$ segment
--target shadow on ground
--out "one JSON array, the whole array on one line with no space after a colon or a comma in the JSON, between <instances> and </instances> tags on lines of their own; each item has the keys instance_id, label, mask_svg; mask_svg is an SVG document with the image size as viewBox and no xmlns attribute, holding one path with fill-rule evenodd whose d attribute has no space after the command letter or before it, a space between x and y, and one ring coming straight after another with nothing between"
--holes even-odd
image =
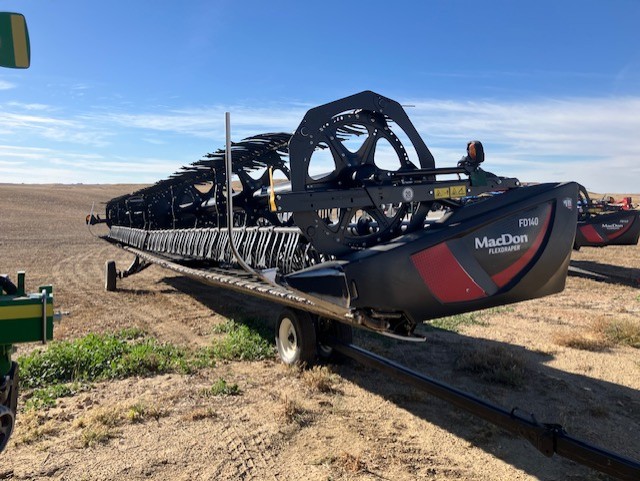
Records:
<instances>
[{"instance_id":1,"label":"shadow on ground","mask_svg":"<svg viewBox=\"0 0 640 481\"><path fill-rule=\"evenodd\" d=\"M588 278L607 283L625 285L633 287L640 288L640 268L631 268L608 264L604 264L592 261L585 261L571 260L569 274L574 276ZM588 274L594 272L595 276Z\"/></svg>"},{"instance_id":2,"label":"shadow on ground","mask_svg":"<svg viewBox=\"0 0 640 481\"><path fill-rule=\"evenodd\" d=\"M282 308L280 305L261 299L237 293L229 289L219 288L203 284L184 276L164 277L160 281L190 296L216 313L239 322L251 320L260 320L265 322L274 329L278 314Z\"/></svg>"},{"instance_id":3,"label":"shadow on ground","mask_svg":"<svg viewBox=\"0 0 640 481\"><path fill-rule=\"evenodd\" d=\"M354 342L358 345L438 380L509 410L517 407L521 413L533 413L541 423L559 423L572 436L635 460L640 452L640 392L627 387L550 367L547 363L553 360L553 354L529 350L524 347L431 328L424 328L427 343L411 343L395 340L364 331L355 331ZM415 415L452 433L479 448L540 479L604 480L610 478L560 457L546 458L527 442L469 414L461 411L415 388L399 383L392 378L381 381L383 374L352 362L335 367L337 372L344 378L371 392L383 397ZM219 314L236 320L261 319L273 326L281 306L224 289L204 285L183 277L166 277L161 281L192 297ZM488 378L480 371L469 370L461 360L479 358L491 353L516 361L520 369L515 378L506 382Z\"/></svg>"}]
</instances>

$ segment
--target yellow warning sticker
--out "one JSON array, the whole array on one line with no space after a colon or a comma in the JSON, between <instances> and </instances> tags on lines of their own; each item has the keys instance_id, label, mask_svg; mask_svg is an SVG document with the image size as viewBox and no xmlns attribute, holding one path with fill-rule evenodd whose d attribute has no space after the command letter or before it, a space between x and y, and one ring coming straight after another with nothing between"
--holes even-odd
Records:
<instances>
[{"instance_id":1,"label":"yellow warning sticker","mask_svg":"<svg viewBox=\"0 0 640 481\"><path fill-rule=\"evenodd\" d=\"M450 190L447 186L446 188L436 188L434 191L434 198L437 199L449 198L450 196Z\"/></svg>"},{"instance_id":2,"label":"yellow warning sticker","mask_svg":"<svg viewBox=\"0 0 640 481\"><path fill-rule=\"evenodd\" d=\"M466 186L464 185L460 185L456 186L451 186L450 189L450 196L453 198L460 197L464 197L466 194Z\"/></svg>"}]
</instances>

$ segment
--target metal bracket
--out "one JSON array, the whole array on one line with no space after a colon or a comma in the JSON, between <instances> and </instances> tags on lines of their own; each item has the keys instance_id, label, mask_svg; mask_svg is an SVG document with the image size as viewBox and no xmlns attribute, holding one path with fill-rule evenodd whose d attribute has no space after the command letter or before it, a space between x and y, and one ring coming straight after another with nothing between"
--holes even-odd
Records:
<instances>
[{"instance_id":1,"label":"metal bracket","mask_svg":"<svg viewBox=\"0 0 640 481\"><path fill-rule=\"evenodd\" d=\"M125 278L134 274L138 273L152 265L151 263L145 260L141 260L139 256L136 256L134 260L128 268L124 271L118 271L118 278Z\"/></svg>"}]
</instances>

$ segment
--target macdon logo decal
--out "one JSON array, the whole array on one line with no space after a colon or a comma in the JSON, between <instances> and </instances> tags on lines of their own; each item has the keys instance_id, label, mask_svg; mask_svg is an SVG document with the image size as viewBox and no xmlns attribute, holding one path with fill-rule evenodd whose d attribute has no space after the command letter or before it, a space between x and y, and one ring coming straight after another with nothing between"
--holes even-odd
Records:
<instances>
[{"instance_id":1,"label":"macdon logo decal","mask_svg":"<svg viewBox=\"0 0 640 481\"><path fill-rule=\"evenodd\" d=\"M614 224L602 224L602 228L606 230L617 230L623 228L624 226L622 223L618 224L616 223L612 223Z\"/></svg>"},{"instance_id":2,"label":"macdon logo decal","mask_svg":"<svg viewBox=\"0 0 640 481\"><path fill-rule=\"evenodd\" d=\"M486 248L489 248L489 254L495 254L518 251L520 250L522 245L528 242L528 234L514 235L506 233L496 238L489 238L485 236L482 239L475 237L475 250Z\"/></svg>"}]
</instances>

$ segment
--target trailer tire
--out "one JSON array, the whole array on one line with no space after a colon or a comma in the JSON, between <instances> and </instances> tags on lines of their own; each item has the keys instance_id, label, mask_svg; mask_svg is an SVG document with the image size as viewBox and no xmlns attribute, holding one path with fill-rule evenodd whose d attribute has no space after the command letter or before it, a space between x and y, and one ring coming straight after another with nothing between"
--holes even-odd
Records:
<instances>
[{"instance_id":1,"label":"trailer tire","mask_svg":"<svg viewBox=\"0 0 640 481\"><path fill-rule=\"evenodd\" d=\"M316 329L312 318L308 312L291 309L284 309L280 315L276 324L276 346L280 357L283 362L288 365L300 365L311 366L316 362L318 354L316 336Z\"/></svg>"},{"instance_id":2,"label":"trailer tire","mask_svg":"<svg viewBox=\"0 0 640 481\"><path fill-rule=\"evenodd\" d=\"M10 280L8 276L2 275L0 275L0 294L1 294L3 290L6 294L11 295L16 295L17 293L17 288L14 283Z\"/></svg>"},{"instance_id":3,"label":"trailer tire","mask_svg":"<svg viewBox=\"0 0 640 481\"><path fill-rule=\"evenodd\" d=\"M0 405L0 452L2 452L6 446L12 433L14 425L14 416L13 412L4 405Z\"/></svg>"},{"instance_id":4,"label":"trailer tire","mask_svg":"<svg viewBox=\"0 0 640 481\"><path fill-rule=\"evenodd\" d=\"M116 291L116 283L117 277L116 264L114 260L110 260L105 263L105 287L106 291Z\"/></svg>"},{"instance_id":5,"label":"trailer tire","mask_svg":"<svg viewBox=\"0 0 640 481\"><path fill-rule=\"evenodd\" d=\"M351 344L353 341L353 329L351 325L329 319L318 318L318 353L320 358L324 361L338 363L345 361L346 357L332 348L326 340L331 339L331 341L338 342L342 344Z\"/></svg>"}]
</instances>

